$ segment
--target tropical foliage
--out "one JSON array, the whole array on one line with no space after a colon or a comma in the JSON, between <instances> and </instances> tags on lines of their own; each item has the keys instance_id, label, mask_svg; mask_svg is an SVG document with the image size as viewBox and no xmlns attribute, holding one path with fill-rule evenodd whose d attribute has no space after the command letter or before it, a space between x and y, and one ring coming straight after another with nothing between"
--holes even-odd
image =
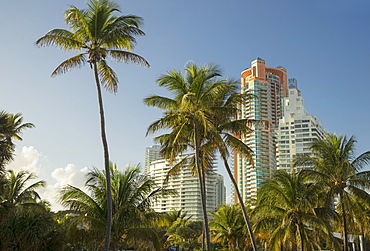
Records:
<instances>
[{"instance_id":1,"label":"tropical foliage","mask_svg":"<svg viewBox=\"0 0 370 251\"><path fill-rule=\"evenodd\" d=\"M32 128L35 126L31 123L23 123L23 118L21 113L14 114L10 114L4 111L0 111L0 172L3 172L5 168L5 165L9 163L14 157L14 149L15 145L14 144L13 139L22 140L21 133L22 135L23 130L28 128Z\"/></svg>"},{"instance_id":2,"label":"tropical foliage","mask_svg":"<svg viewBox=\"0 0 370 251\"><path fill-rule=\"evenodd\" d=\"M148 134L156 132L160 130L166 129L170 131L169 133L156 137L156 141L162 145L161 154L172 162L176 156L186 151L194 151L194 162L199 179L201 193L203 212L206 243L207 250L210 250L210 239L209 234L207 212L205 200L205 176L210 162L220 145L222 127L221 126L232 113L227 109L231 107L226 106L227 100L232 94L236 93L237 87L235 81L232 81L220 79L221 73L219 66L215 65L209 65L199 66L190 61L185 67L185 75L176 70L171 70L157 79L158 85L165 88L173 94L173 98L152 95L144 100L147 105L156 107L164 111L164 116L150 125L148 129ZM221 152L226 154L225 149Z\"/></svg>"},{"instance_id":3,"label":"tropical foliage","mask_svg":"<svg viewBox=\"0 0 370 251\"><path fill-rule=\"evenodd\" d=\"M254 210L254 225L256 232L268 237L264 239L264 245L267 250L301 250L316 250L320 248L320 245L323 241L332 242L333 238L330 232L330 227L326 221L320 218L318 211L322 194L322 187L305 176L304 172L295 173L294 169L291 175L284 170L277 170L269 181L262 186L258 193L258 197L257 204Z\"/></svg>"},{"instance_id":4,"label":"tropical foliage","mask_svg":"<svg viewBox=\"0 0 370 251\"><path fill-rule=\"evenodd\" d=\"M47 239L50 232L54 228L52 217L46 203L42 201L36 189L45 186L45 182L41 181L31 182L37 178L35 174L24 171L14 172L13 170L9 170L1 176L0 203L0 236L2 236L0 243L1 250L41 250Z\"/></svg>"},{"instance_id":5,"label":"tropical foliage","mask_svg":"<svg viewBox=\"0 0 370 251\"><path fill-rule=\"evenodd\" d=\"M370 196L367 191L370 187L370 171L361 171L365 166L370 163L370 151L360 154L357 158L355 155L355 146L356 140L352 137L348 138L344 136L338 136L334 134L332 135L327 135L323 138L314 140L311 147L312 152L312 156L301 156L295 160L295 166L304 166L313 168L305 171L306 175L318 183L322 184L325 192L325 200L327 210L333 210L341 216L341 231L343 234L343 245L345 251L349 251L348 237L349 231L354 229L354 220L356 216L357 203L361 203L365 205L370 205Z\"/></svg>"},{"instance_id":6,"label":"tropical foliage","mask_svg":"<svg viewBox=\"0 0 370 251\"><path fill-rule=\"evenodd\" d=\"M111 162L110 167L112 189L113 207L113 220L111 248L115 250L119 248L140 246L144 244L154 250L160 245L159 240L155 233L149 226L151 221L155 221L158 216L150 207L152 201L158 197L170 192L157 187L152 179L145 175L141 174L137 166L128 166L124 172L120 171L116 165ZM92 243L86 243L86 247L92 247L99 246L103 239L106 222L106 213L107 209L106 202L106 173L95 168L88 173L85 186L85 190L72 186L65 187L61 192L61 201L74 215L70 220L77 228L82 229L91 237L88 241Z\"/></svg>"},{"instance_id":7,"label":"tropical foliage","mask_svg":"<svg viewBox=\"0 0 370 251\"><path fill-rule=\"evenodd\" d=\"M229 251L241 250L245 247L246 241L244 230L244 221L242 212L240 204L230 204L232 205L223 204L215 213L211 213L212 217L210 221L210 227L212 239L215 242L221 244L222 250L231 250Z\"/></svg>"}]
</instances>

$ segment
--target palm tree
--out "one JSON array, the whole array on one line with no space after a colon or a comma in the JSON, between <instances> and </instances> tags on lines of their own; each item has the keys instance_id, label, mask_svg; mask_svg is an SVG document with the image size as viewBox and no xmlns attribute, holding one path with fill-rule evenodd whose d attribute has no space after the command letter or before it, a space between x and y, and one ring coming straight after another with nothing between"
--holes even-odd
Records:
<instances>
[{"instance_id":1,"label":"palm tree","mask_svg":"<svg viewBox=\"0 0 370 251\"><path fill-rule=\"evenodd\" d=\"M240 203L244 219L246 224L253 248L253 250L257 251L257 244L255 238L245 205L236 181L231 171L228 161L230 154L229 150L233 150L234 154L238 154L246 159L249 163L253 164L253 156L252 158L253 151L241 140L242 136L251 132L252 132L251 126L260 124L257 120L243 119L234 119L242 102L245 102L246 99L255 98L254 96L235 93L235 89L230 89L230 93L225 93L225 98L218 101L221 102L217 107L217 111L213 120L216 130L211 134L209 146L216 148L219 152L224 163L225 168L231 180Z\"/></svg>"},{"instance_id":2,"label":"palm tree","mask_svg":"<svg viewBox=\"0 0 370 251\"><path fill-rule=\"evenodd\" d=\"M348 240L348 224L349 217L353 217L352 211L354 199L369 204L370 202L370 196L363 188L370 189L370 171L360 171L364 166L370 163L370 150L355 158L354 147L356 141L352 136L348 140L346 136L338 136L335 134L330 134L321 139L315 139L311 146L312 156L299 156L294 162L294 166L304 166L312 168L311 170L306 170L306 172L317 181L325 184L326 190L326 197L327 207L333 207L336 199L340 199L337 209L342 218L342 227L345 251L349 251Z\"/></svg>"},{"instance_id":3,"label":"palm tree","mask_svg":"<svg viewBox=\"0 0 370 251\"><path fill-rule=\"evenodd\" d=\"M104 164L107 175L107 208L108 206L105 246L105 250L108 250L110 237L112 221L112 203L110 187L109 170L109 158L108 145L105 130L105 121L101 89L101 84L109 92L116 93L118 88L118 79L116 73L108 65L106 60L107 56L119 62L133 63L149 67L149 63L142 57L134 53L130 52L134 47L136 43L135 35L146 35L140 28L142 22L142 18L132 15L115 16L113 12L120 12L119 6L115 3L108 0L89 0L85 10L81 10L72 5L65 12L65 23L70 26L71 31L63 29L56 29L50 30L47 34L36 41L36 44L40 46L56 46L63 50L83 52L64 61L56 68L52 74L54 76L65 73L74 68L78 68L88 63L93 70L97 92L100 118L101 135L104 154Z\"/></svg>"},{"instance_id":4,"label":"palm tree","mask_svg":"<svg viewBox=\"0 0 370 251\"><path fill-rule=\"evenodd\" d=\"M158 223L160 224L157 224L161 226L170 227L177 219L181 219L188 220L192 217L187 215L187 212L183 211L182 209L178 210L176 209L172 209L171 211L164 214L160 218Z\"/></svg>"},{"instance_id":5,"label":"palm tree","mask_svg":"<svg viewBox=\"0 0 370 251\"><path fill-rule=\"evenodd\" d=\"M5 249L8 245L12 245L15 243L27 243L20 241L26 239L31 235L33 231L37 232L37 227L41 224L39 214L44 214L44 211L47 210L36 189L45 186L45 181L38 181L31 184L32 180L36 178L36 175L23 170L15 173L12 169L0 175L0 236L8 236L0 241L0 248ZM14 232L21 232L24 231L23 237L13 235L18 235ZM26 221L21 224L18 223L24 219ZM14 251L18 249L13 246ZM46 234L45 230L42 234ZM21 248L19 250L27 250ZM38 235L35 232L34 235Z\"/></svg>"},{"instance_id":6,"label":"palm tree","mask_svg":"<svg viewBox=\"0 0 370 251\"><path fill-rule=\"evenodd\" d=\"M245 242L243 231L244 224L243 223L243 216L240 204L232 204L230 205L224 204L215 212L211 213L212 217L210 221L210 228L212 236L214 241L219 242L230 250L233 251L237 248L243 246L243 242Z\"/></svg>"},{"instance_id":7,"label":"palm tree","mask_svg":"<svg viewBox=\"0 0 370 251\"><path fill-rule=\"evenodd\" d=\"M204 183L206 171L203 169L207 167L204 163L204 159L210 155L206 152L207 136L209 133L215 130L212 120L215 115L215 106L219 104L218 100L224 98L226 93L235 88L234 83L230 81L217 79L221 76L221 71L217 65L206 65L201 67L190 61L186 66L184 75L179 71L174 70L168 71L166 75L160 76L157 80L158 85L167 88L175 96L171 98L153 95L143 101L149 106L153 106L164 110L164 116L150 125L146 134L154 133L163 129L169 129L171 132L157 137L154 139L162 145L161 154L172 162L179 154L192 149L194 152L195 165L199 179L205 234L207 246L207 250L210 250L210 242L208 222L205 195L205 185Z\"/></svg>"},{"instance_id":8,"label":"palm tree","mask_svg":"<svg viewBox=\"0 0 370 251\"><path fill-rule=\"evenodd\" d=\"M52 245L51 240L54 234L53 232L56 228L58 223L53 218L53 214L46 208L41 205L33 206L27 205L22 206L15 207L9 214L0 230L0 234L2 237L0 241L0 246L1 250L50 250ZM52 250L61 250L54 245ZM62 244L60 240L58 244Z\"/></svg>"},{"instance_id":9,"label":"palm tree","mask_svg":"<svg viewBox=\"0 0 370 251\"><path fill-rule=\"evenodd\" d=\"M121 172L115 164L111 163L110 168L112 189L113 207L113 215L112 240L111 247L116 248L124 242L137 244L137 240L143 241L146 237L155 235L150 228L146 227L147 220L156 219L156 214L150 210L151 202L169 191L156 187L154 182L149 176L141 174L138 166L128 166L125 171ZM80 216L73 218L75 225L83 226L94 236L99 236L107 222L106 215L107 210L106 199L106 176L105 171L100 171L95 168L88 173L85 185L86 192L79 188L69 185L61 191L61 203ZM149 244L159 247L156 239L151 239ZM100 242L99 237L97 237L97 242Z\"/></svg>"},{"instance_id":10,"label":"palm tree","mask_svg":"<svg viewBox=\"0 0 370 251\"><path fill-rule=\"evenodd\" d=\"M0 111L0 172L3 172L5 166L9 161L13 160L14 150L14 144L12 139L20 140L21 142L22 138L21 135L23 130L29 128L34 128L34 125L31 123L23 123L23 118L21 113L13 114L6 113L5 111Z\"/></svg>"},{"instance_id":11,"label":"palm tree","mask_svg":"<svg viewBox=\"0 0 370 251\"><path fill-rule=\"evenodd\" d=\"M322 187L308 179L303 172L296 173L293 169L291 175L284 170L276 170L271 179L262 186L258 192L258 196L256 208L254 209L255 221L254 225L256 232L263 233L269 233L265 244L269 250L293 250L298 248L303 251L308 250L315 250L315 248L320 248L320 239L314 238L317 236L325 237L326 235L330 240L330 233L328 224L317 215L316 207L318 207L319 198Z\"/></svg>"},{"instance_id":12,"label":"palm tree","mask_svg":"<svg viewBox=\"0 0 370 251\"><path fill-rule=\"evenodd\" d=\"M192 221L188 219L184 218L177 218L172 225L168 227L167 232L168 237L166 241L169 245L175 246L182 250L188 250L190 251L200 247L200 243L199 239L202 234L202 225L203 225L201 221Z\"/></svg>"},{"instance_id":13,"label":"palm tree","mask_svg":"<svg viewBox=\"0 0 370 251\"><path fill-rule=\"evenodd\" d=\"M3 189L0 194L0 200L1 205L8 206L15 206L27 204L35 204L35 202L41 202L41 198L36 190L37 189L46 185L45 181L39 181L29 184L31 180L32 180L38 177L33 173L23 170L16 172L12 170L8 170L6 175L4 184Z\"/></svg>"}]
</instances>

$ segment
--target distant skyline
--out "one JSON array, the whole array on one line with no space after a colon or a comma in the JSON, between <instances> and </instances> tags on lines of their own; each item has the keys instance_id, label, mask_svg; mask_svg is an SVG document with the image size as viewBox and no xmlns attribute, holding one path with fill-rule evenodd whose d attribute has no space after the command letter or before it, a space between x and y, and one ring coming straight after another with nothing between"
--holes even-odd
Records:
<instances>
[{"instance_id":1,"label":"distant skyline","mask_svg":"<svg viewBox=\"0 0 370 251\"><path fill-rule=\"evenodd\" d=\"M213 63L219 64L224 71L224 78L240 79L240 71L250 67L250 62L259 57L265 60L268 67L282 66L287 69L288 77L297 79L308 113L316 116L328 132L348 136L355 135L357 141L357 155L370 149L369 117L370 97L370 84L367 76L370 69L370 32L368 26L370 22L370 2L363 0L346 1L322 0L304 1L281 0L246 1L238 0L228 1L214 0L197 1L193 0L183 1L163 0L159 1L130 0L118 1L124 14L133 14L143 17L145 24L142 28L147 36L138 37L135 52L148 60L152 67L148 69L135 65L111 63L120 80L118 94L114 95L104 92L103 96L106 115L107 134L111 159L122 169L127 164L145 164L145 148L154 144L152 136L145 137L147 126L160 117L161 111L143 105L143 99L151 94L168 95L155 82L158 76L172 69L182 70L187 61L193 61L198 64ZM23 0L11 1L0 0L0 19L2 26L0 69L1 73L0 92L0 109L12 113L23 113L24 121L34 123L36 128L26 130L23 135L24 141L16 142L19 158L8 167L17 168L25 167L38 173L39 177L47 181L50 190L45 191L46 200L51 198L50 191L68 183L79 185L84 183L83 176L91 166L103 168L103 157L99 129L99 118L93 74L88 65L54 78L50 77L51 72L64 60L76 54L62 51L55 47L39 48L34 45L35 41L52 28L68 28L64 23L63 13L70 3L79 8L85 8L85 0L51 1L47 0L27 1ZM228 182L223 166L220 162L218 168Z\"/></svg>"}]
</instances>

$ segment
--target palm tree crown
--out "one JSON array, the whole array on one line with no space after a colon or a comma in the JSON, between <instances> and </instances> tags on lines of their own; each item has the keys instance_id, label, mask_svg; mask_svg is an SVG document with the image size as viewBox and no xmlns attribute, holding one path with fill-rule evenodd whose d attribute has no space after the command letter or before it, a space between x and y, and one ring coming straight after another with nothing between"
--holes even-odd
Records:
<instances>
[{"instance_id":1,"label":"palm tree crown","mask_svg":"<svg viewBox=\"0 0 370 251\"><path fill-rule=\"evenodd\" d=\"M10 114L4 111L0 111L0 172L2 172L6 164L13 159L14 146L13 139L22 140L21 134L24 129L30 128L34 128L34 125L31 123L23 123L23 118L21 113L14 114Z\"/></svg>"},{"instance_id":2,"label":"palm tree crown","mask_svg":"<svg viewBox=\"0 0 370 251\"><path fill-rule=\"evenodd\" d=\"M370 163L370 150L356 157L354 152L356 140L352 137L348 138L344 136L338 136L334 134L332 135L327 135L323 138L314 140L311 147L312 152L312 156L299 156L294 162L294 166L305 166L313 168L305 171L318 182L323 183L326 191L326 200L327 208L333 208L336 199L340 199L336 210L342 215L342 225L344 241L344 250L348 251L348 223L353 220L354 212L353 213L354 205L357 200L370 206L370 195L364 189L370 189L370 171L362 171L360 170ZM352 215L352 218L347 216Z\"/></svg>"},{"instance_id":3,"label":"palm tree crown","mask_svg":"<svg viewBox=\"0 0 370 251\"><path fill-rule=\"evenodd\" d=\"M208 148L207 144L217 131L217 126L213 123L216 113L226 97L231 93L237 89L235 82L226 80L218 79L221 75L220 68L216 65L212 65L198 66L192 62L186 65L184 76L180 71L174 70L168 71L166 75L161 75L157 80L158 85L166 88L175 96L171 98L153 95L143 100L147 105L157 107L164 110L164 116L150 125L148 129L148 133L154 133L163 129L169 129L170 133L156 137L155 140L162 144L161 154L172 162L179 154L188 150L194 150L194 162L199 178L203 211L205 232L207 243L207 250L210 250L210 244L208 226L207 213L205 205L205 194L204 179L207 165L205 160L215 153L216 148Z\"/></svg>"},{"instance_id":4,"label":"palm tree crown","mask_svg":"<svg viewBox=\"0 0 370 251\"><path fill-rule=\"evenodd\" d=\"M297 173L293 170L291 174L283 170L277 170L269 181L264 184L259 190L257 204L254 210L255 217L254 226L257 232L270 237L265 239L265 246L271 250L281 250L281 248L292 250L299 248L302 250L314 250L321 247L319 246L321 239L314 238L318 232L322 238L326 237L329 241L331 236L328 225L317 214L317 210L322 187L320 185L313 182L306 177L304 172Z\"/></svg>"},{"instance_id":5,"label":"palm tree crown","mask_svg":"<svg viewBox=\"0 0 370 251\"><path fill-rule=\"evenodd\" d=\"M72 51L84 51L84 52L68 59L63 62L56 68L52 74L54 76L65 73L73 68L78 68L89 62L92 68L97 63L97 70L101 84L103 84L107 91L115 93L118 87L118 79L114 71L108 65L106 61L107 56L119 62L133 63L149 67L149 63L142 57L129 51L134 48L136 41L135 36L146 34L139 28L142 23L142 18L132 15L115 16L113 12L120 12L119 6L115 3L108 0L90 0L87 4L87 9L81 10L72 5L69 5L70 9L65 11L65 23L70 26L71 31L63 29L53 29L46 33L46 35L37 40L36 44L40 46L56 46L63 50Z\"/></svg>"},{"instance_id":6,"label":"palm tree crown","mask_svg":"<svg viewBox=\"0 0 370 251\"><path fill-rule=\"evenodd\" d=\"M156 187L153 180L148 176L140 173L139 167L135 166L128 166L125 171L120 171L116 164L110 163L111 182L112 186L113 212L112 242L111 247L116 248L125 241L141 237L148 233L144 227L146 223L154 214L150 208L151 202L169 191ZM95 168L87 174L87 180L85 184L86 192L79 188L68 185L61 192L61 200L62 204L79 215L75 220L75 224L87 225L89 232L94 234L103 232L106 221L106 214L107 210L106 197L106 173ZM141 235L136 234L141 231ZM100 243L100 238L96 240Z\"/></svg>"},{"instance_id":7,"label":"palm tree crown","mask_svg":"<svg viewBox=\"0 0 370 251\"><path fill-rule=\"evenodd\" d=\"M41 199L36 189L45 186L45 181L38 181L34 183L29 184L31 180L35 179L37 176L33 173L23 170L16 172L12 170L8 170L4 180L3 188L0 194L1 204L15 206L24 204L29 203L33 204L34 201Z\"/></svg>"}]
</instances>

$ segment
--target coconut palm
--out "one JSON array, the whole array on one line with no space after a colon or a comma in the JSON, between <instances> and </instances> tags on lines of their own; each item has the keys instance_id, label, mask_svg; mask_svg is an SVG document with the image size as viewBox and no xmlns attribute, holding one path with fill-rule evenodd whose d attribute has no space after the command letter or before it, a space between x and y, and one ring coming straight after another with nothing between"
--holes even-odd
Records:
<instances>
[{"instance_id":1,"label":"coconut palm","mask_svg":"<svg viewBox=\"0 0 370 251\"><path fill-rule=\"evenodd\" d=\"M194 155L195 165L199 180L206 241L207 245L207 250L210 250L210 243L207 213L205 198L205 191L204 178L206 171L206 166L204 160L210 154L206 152L206 147L208 134L217 128L211 123L216 111L215 107L220 103L216 101L225 98L225 93L229 93L231 89L235 88L234 82L218 79L221 75L221 71L217 65L213 65L197 66L195 63L191 62L185 66L185 75L176 70L167 71L167 74L161 76L156 80L159 86L167 88L174 96L173 98L164 97L155 95L148 97L143 101L149 106L153 106L164 110L164 116L150 125L148 129L147 135L163 129L170 129L169 133L157 137L154 139L162 145L161 154L172 162L179 154L189 150L194 150Z\"/></svg>"},{"instance_id":2,"label":"coconut palm","mask_svg":"<svg viewBox=\"0 0 370 251\"><path fill-rule=\"evenodd\" d=\"M100 117L101 136L104 154L104 164L106 172L108 176L107 185L107 197L108 210L107 215L106 238L105 250L108 250L112 221L112 209L109 173L109 157L108 146L105 129L105 121L101 89L101 85L109 92L116 93L118 88L118 79L116 73L109 66L106 59L108 57L119 62L133 63L149 67L149 63L142 57L129 51L134 48L136 41L135 36L140 35L146 35L140 28L142 22L142 18L132 15L127 15L117 16L113 14L120 11L119 6L115 3L108 0L89 0L86 7L88 8L81 10L71 4L65 12L65 21L71 30L57 29L50 30L47 34L36 41L36 44L40 46L58 46L61 50L83 52L64 61L56 68L52 74L54 76L65 73L74 68L78 68L88 63L93 70L97 92Z\"/></svg>"},{"instance_id":3,"label":"coconut palm","mask_svg":"<svg viewBox=\"0 0 370 251\"><path fill-rule=\"evenodd\" d=\"M146 225L149 220L154 220L156 215L150 208L151 202L169 191L156 187L154 182L149 176L141 174L138 166L128 166L124 172L120 171L116 165L112 163L110 165L113 205L113 216L112 237L111 247L115 249L125 242L134 245L147 239L147 246L154 245L158 247L157 239L150 239L145 237L156 235ZM72 219L75 225L83 226L94 236L101 236L100 234L106 224L106 213L107 209L106 200L106 176L105 171L100 171L95 168L88 173L85 188L86 192L79 188L70 185L64 188L61 192L61 203L69 209L79 216ZM96 237L96 241L100 243L100 238Z\"/></svg>"},{"instance_id":4,"label":"coconut palm","mask_svg":"<svg viewBox=\"0 0 370 251\"><path fill-rule=\"evenodd\" d=\"M10 161L13 160L14 154L14 144L13 139L20 140L21 142L22 138L21 135L24 129L30 128L34 128L34 125L31 123L23 123L23 118L21 113L11 114L4 111L0 111L0 173L4 170L5 165Z\"/></svg>"},{"instance_id":5,"label":"coconut palm","mask_svg":"<svg viewBox=\"0 0 370 251\"><path fill-rule=\"evenodd\" d=\"M187 220L191 219L191 216L188 216L186 212L181 209L180 210L174 209L170 210L172 211L163 214L160 218L158 224L160 226L170 227L177 219L182 219Z\"/></svg>"},{"instance_id":6,"label":"coconut palm","mask_svg":"<svg viewBox=\"0 0 370 251\"><path fill-rule=\"evenodd\" d=\"M188 250L190 251L195 249L200 248L201 245L199 240L202 233L202 225L203 225L201 221L194 221L184 218L177 218L172 224L172 225L168 227L167 232L168 237L166 241L169 245L178 247L181 250Z\"/></svg>"},{"instance_id":7,"label":"coconut palm","mask_svg":"<svg viewBox=\"0 0 370 251\"><path fill-rule=\"evenodd\" d=\"M370 171L359 171L370 163L370 151L363 153L357 157L355 155L355 145L356 141L353 136L348 139L346 136L338 136L335 134L330 134L321 139L315 139L311 146L312 156L299 156L294 162L294 166L305 166L313 169L305 171L318 182L324 183L326 190L326 197L327 207L333 207L336 199L340 200L336 211L341 215L342 221L342 228L344 243L344 250L349 251L348 240L348 220L353 217L354 199L363 203L370 204L370 196L363 188L370 189Z\"/></svg>"},{"instance_id":8,"label":"coconut palm","mask_svg":"<svg viewBox=\"0 0 370 251\"><path fill-rule=\"evenodd\" d=\"M33 173L23 170L16 172L12 170L8 170L5 176L5 180L3 185L3 189L0 194L1 204L8 206L15 206L27 204L34 204L37 202L41 202L41 199L36 189L40 188L45 186L45 181L38 181L30 184L31 180L32 180L38 177Z\"/></svg>"},{"instance_id":9,"label":"coconut palm","mask_svg":"<svg viewBox=\"0 0 370 251\"><path fill-rule=\"evenodd\" d=\"M251 126L260 124L257 120L243 119L233 119L237 113L241 103L248 99L256 98L254 96L235 93L235 89L230 89L230 93L225 93L225 98L218 101L221 102L217 107L217 111L213 120L216 130L211 134L209 146L218 150L224 163L225 168L231 180L238 198L251 241L254 250L257 251L257 246L255 238L245 205L234 176L231 171L228 161L230 154L230 150L244 158L250 163L253 164L253 156L252 158L253 151L241 140L242 136L251 132L252 132Z\"/></svg>"},{"instance_id":10,"label":"coconut palm","mask_svg":"<svg viewBox=\"0 0 370 251\"><path fill-rule=\"evenodd\" d=\"M244 221L242 212L240 204L232 204L230 205L224 204L215 212L211 213L212 217L210 220L210 228L212 237L215 242L219 242L224 246L229 248L228 250L234 251L238 248L243 247L243 242L245 245L245 240L243 232L244 225L243 222Z\"/></svg>"},{"instance_id":11,"label":"coconut palm","mask_svg":"<svg viewBox=\"0 0 370 251\"><path fill-rule=\"evenodd\" d=\"M303 172L296 173L293 169L291 175L284 170L276 170L271 179L262 186L258 192L257 206L254 210L255 220L254 227L257 233L269 233L265 245L270 250L292 250L297 249L305 251L320 248L320 242L322 239L317 237L326 237L329 241L331 236L328 224L318 216L316 209L318 206L320 192L322 187L308 179Z\"/></svg>"},{"instance_id":12,"label":"coconut palm","mask_svg":"<svg viewBox=\"0 0 370 251\"><path fill-rule=\"evenodd\" d=\"M44 212L47 210L36 189L45 186L45 181L39 181L32 183L32 180L36 178L36 174L25 171L14 172L13 170L9 170L0 176L0 235L4 237L0 242L0 248L6 250L11 247L14 250L30 250L17 247L22 244L24 248L27 244L26 239L32 238L32 234L39 237L37 233L39 233L38 229L40 225L46 226L40 221L48 213ZM22 235L17 236L16 232L23 232ZM41 231L42 235L47 234L47 231ZM41 244L35 240L36 245Z\"/></svg>"}]
</instances>

